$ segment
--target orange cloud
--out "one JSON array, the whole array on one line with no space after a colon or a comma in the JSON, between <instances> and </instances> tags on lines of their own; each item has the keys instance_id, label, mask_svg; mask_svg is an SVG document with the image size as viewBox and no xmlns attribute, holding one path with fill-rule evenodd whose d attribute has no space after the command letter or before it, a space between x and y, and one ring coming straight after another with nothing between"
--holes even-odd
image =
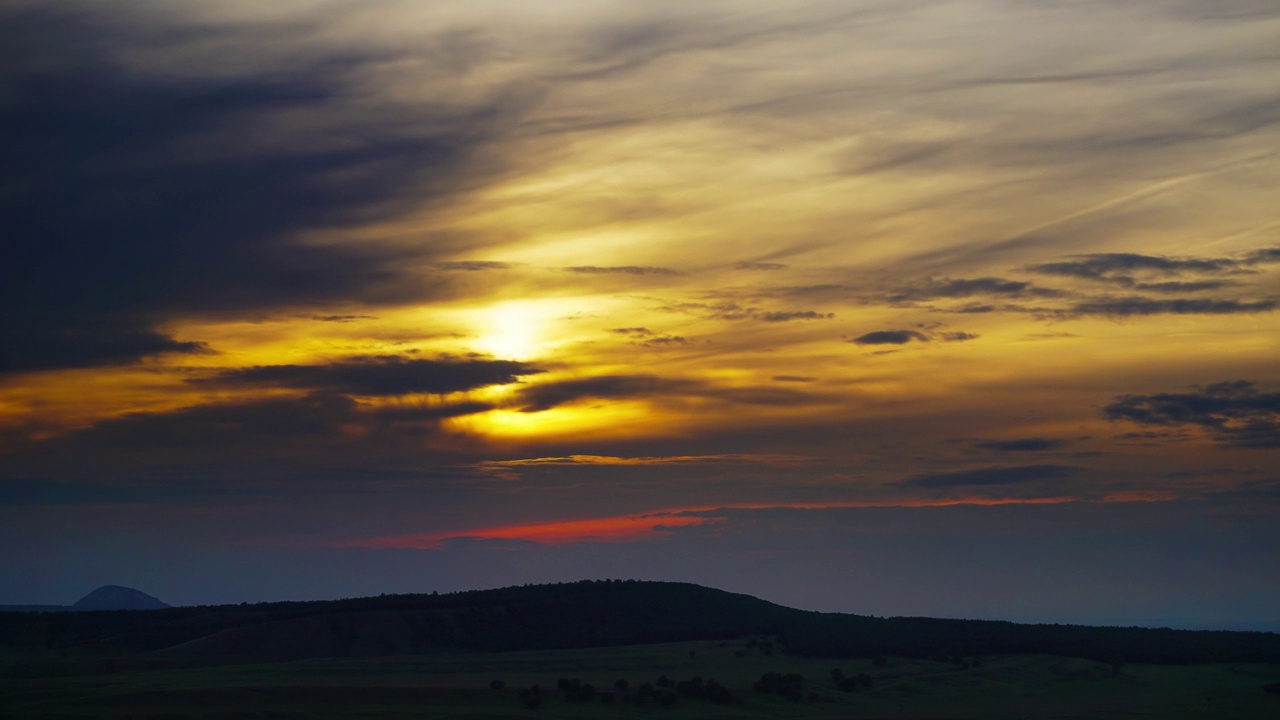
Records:
<instances>
[{"instance_id":1,"label":"orange cloud","mask_svg":"<svg viewBox=\"0 0 1280 720\"><path fill-rule=\"evenodd\" d=\"M624 542L656 538L670 534L670 529L723 523L727 518L714 516L715 511L736 510L864 508L883 507L934 507L959 505L1058 504L1077 501L1074 497L1056 496L1035 498L987 498L981 497L941 500L907 500L888 502L779 504L743 504L680 508L638 514L500 526L446 533L417 534L339 541L335 546L387 549L438 549L445 541L460 539L519 540L546 545L557 545L584 542Z\"/></svg>"},{"instance_id":2,"label":"orange cloud","mask_svg":"<svg viewBox=\"0 0 1280 720\"><path fill-rule=\"evenodd\" d=\"M656 465L718 464L732 464L749 463L775 466L800 464L811 459L807 456L786 454L725 454L627 457L575 454L576 455L528 458L498 461L488 461L480 464L486 467L546 466L577 465L624 465L633 466Z\"/></svg>"},{"instance_id":3,"label":"orange cloud","mask_svg":"<svg viewBox=\"0 0 1280 720\"><path fill-rule=\"evenodd\" d=\"M492 527L453 533L396 536L353 541L340 544L351 547L417 549L436 549L446 540L468 538L498 540L522 540L548 545L556 545L579 542L607 542L628 541L651 538L666 534L667 528L700 525L722 522L722 518L701 517L661 512L657 513Z\"/></svg>"}]
</instances>

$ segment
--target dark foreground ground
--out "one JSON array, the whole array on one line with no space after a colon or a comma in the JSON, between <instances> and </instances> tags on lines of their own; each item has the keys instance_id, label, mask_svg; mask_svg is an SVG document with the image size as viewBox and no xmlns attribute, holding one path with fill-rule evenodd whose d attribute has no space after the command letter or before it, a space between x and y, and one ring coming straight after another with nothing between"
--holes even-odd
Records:
<instances>
[{"instance_id":1,"label":"dark foreground ground","mask_svg":"<svg viewBox=\"0 0 1280 720\"><path fill-rule=\"evenodd\" d=\"M477 720L488 718L924 718L939 720L1037 718L1085 719L1280 718L1280 635L1046 625L809 613L695 585L639 582L586 582L440 595L385 596L338 601L179 608L145 611L0 613L0 718L446 718Z\"/></svg>"},{"instance_id":2,"label":"dark foreground ground","mask_svg":"<svg viewBox=\"0 0 1280 720\"><path fill-rule=\"evenodd\" d=\"M1280 718L1280 695L1265 692L1262 686L1280 679L1280 664L1223 664L1167 666L1129 664L1118 667L1090 660L1042 655L1012 655L965 659L969 668L947 661L883 658L878 665L867 659L800 658L776 653L770 656L745 639L725 642L697 642L590 649L493 653L461 652L387 658L347 658L180 669L135 671L72 677L6 678L0 681L0 718L423 718L735 718L1113 718L1117 720L1195 718ZM799 701L755 690L753 685L769 672L804 676ZM712 679L734 697L728 705L658 685L663 675L674 683ZM862 673L871 679L871 687L842 692L831 679L833 668L850 678ZM570 698L556 686L562 677L597 688L591 699ZM532 710L524 705L534 684L542 688L540 705ZM626 680L626 691L616 689L617 680ZM503 689L490 688L496 679Z\"/></svg>"}]
</instances>

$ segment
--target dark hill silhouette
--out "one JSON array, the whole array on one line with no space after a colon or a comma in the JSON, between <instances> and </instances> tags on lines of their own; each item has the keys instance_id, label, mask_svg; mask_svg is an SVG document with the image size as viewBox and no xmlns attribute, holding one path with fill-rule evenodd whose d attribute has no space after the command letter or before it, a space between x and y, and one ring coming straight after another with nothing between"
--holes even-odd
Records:
<instances>
[{"instance_id":1,"label":"dark hill silhouette","mask_svg":"<svg viewBox=\"0 0 1280 720\"><path fill-rule=\"evenodd\" d=\"M1011 653L1039 653L1080 657L1116 663L1280 662L1280 633L1216 632L1054 625L1022 625L1005 622L874 617L808 612L784 607L748 596L682 583L624 581L585 581L436 595L393 595L333 601L268 603L176 608L143 612L0 613L0 647L42 649L85 648L126 661L126 666L203 665L325 657L417 654L450 649L489 651L556 649L769 636L780 651L822 657L871 657L882 655L949 658Z\"/></svg>"},{"instance_id":2,"label":"dark hill silhouette","mask_svg":"<svg viewBox=\"0 0 1280 720\"><path fill-rule=\"evenodd\" d=\"M75 603L72 607L77 610L141 610L162 609L172 607L152 596L132 588L113 585L106 585L96 589Z\"/></svg>"}]
</instances>

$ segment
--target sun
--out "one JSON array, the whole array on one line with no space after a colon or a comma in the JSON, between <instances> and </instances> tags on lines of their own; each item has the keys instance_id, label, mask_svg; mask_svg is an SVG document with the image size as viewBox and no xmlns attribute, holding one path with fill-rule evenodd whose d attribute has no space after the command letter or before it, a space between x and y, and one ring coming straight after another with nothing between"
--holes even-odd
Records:
<instances>
[{"instance_id":1,"label":"sun","mask_svg":"<svg viewBox=\"0 0 1280 720\"><path fill-rule=\"evenodd\" d=\"M476 343L479 349L498 358L510 360L528 359L536 353L545 322L545 318L532 303L525 301L512 301L493 306L485 310L481 319L480 337Z\"/></svg>"}]
</instances>

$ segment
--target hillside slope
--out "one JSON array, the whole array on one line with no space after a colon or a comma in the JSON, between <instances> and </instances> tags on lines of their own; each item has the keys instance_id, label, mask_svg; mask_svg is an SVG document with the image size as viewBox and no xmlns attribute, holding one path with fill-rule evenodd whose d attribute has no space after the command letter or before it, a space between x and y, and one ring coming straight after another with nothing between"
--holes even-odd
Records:
<instances>
[{"instance_id":1,"label":"hillside slope","mask_svg":"<svg viewBox=\"0 0 1280 720\"><path fill-rule=\"evenodd\" d=\"M39 614L0 613L0 646L21 655L24 651L79 650L95 656L119 658L133 665L202 665L311 658L407 655L454 649L501 651L577 648L768 636L779 650L813 657L870 657L878 655L931 658L1019 653L1038 653L1080 657L1114 663L1280 662L1280 635L1272 633L1206 632L1054 625L1022 625L1004 622L872 617L799 611L748 596L682 583L624 581L587 581L437 595L395 595L334 601L175 608L160 610Z\"/></svg>"}]
</instances>

